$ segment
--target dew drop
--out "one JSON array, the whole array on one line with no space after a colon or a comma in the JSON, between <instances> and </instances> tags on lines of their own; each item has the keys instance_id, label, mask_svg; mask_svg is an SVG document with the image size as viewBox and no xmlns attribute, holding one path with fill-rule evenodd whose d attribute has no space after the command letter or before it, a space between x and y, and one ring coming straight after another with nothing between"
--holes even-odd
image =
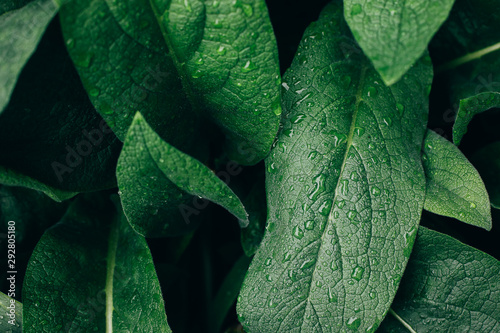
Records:
<instances>
[{"instance_id":1,"label":"dew drop","mask_svg":"<svg viewBox=\"0 0 500 333\"><path fill-rule=\"evenodd\" d=\"M359 136L361 137L365 132L365 129L361 127L356 127L355 129L355 133Z\"/></svg>"},{"instance_id":2,"label":"dew drop","mask_svg":"<svg viewBox=\"0 0 500 333\"><path fill-rule=\"evenodd\" d=\"M352 221L353 220L354 220L357 215L357 212L352 210L350 210L347 214L348 219Z\"/></svg>"},{"instance_id":3,"label":"dew drop","mask_svg":"<svg viewBox=\"0 0 500 333\"><path fill-rule=\"evenodd\" d=\"M309 230L313 230L315 226L315 222L313 220L309 220L305 222L305 229Z\"/></svg>"},{"instance_id":4,"label":"dew drop","mask_svg":"<svg viewBox=\"0 0 500 333\"><path fill-rule=\"evenodd\" d=\"M405 108L403 104L397 103L396 106L399 113L401 116L404 112L404 110Z\"/></svg>"},{"instance_id":5,"label":"dew drop","mask_svg":"<svg viewBox=\"0 0 500 333\"><path fill-rule=\"evenodd\" d=\"M308 159L310 160L314 160L317 156L318 151L317 153L317 151L313 151L308 155Z\"/></svg>"},{"instance_id":6,"label":"dew drop","mask_svg":"<svg viewBox=\"0 0 500 333\"><path fill-rule=\"evenodd\" d=\"M68 38L70 39L66 40L66 45L68 49L72 49L74 46L74 40L72 38Z\"/></svg>"},{"instance_id":7,"label":"dew drop","mask_svg":"<svg viewBox=\"0 0 500 333\"><path fill-rule=\"evenodd\" d=\"M360 281L362 277L364 272L364 268L360 267L361 266L356 266L353 271L351 275L351 277L357 281Z\"/></svg>"},{"instance_id":8,"label":"dew drop","mask_svg":"<svg viewBox=\"0 0 500 333\"><path fill-rule=\"evenodd\" d=\"M212 26L215 28L221 28L223 27L222 20L218 18L213 22L212 21Z\"/></svg>"},{"instance_id":9,"label":"dew drop","mask_svg":"<svg viewBox=\"0 0 500 333\"><path fill-rule=\"evenodd\" d=\"M338 301L338 299L336 295L330 286L328 289L328 299L329 303L334 303Z\"/></svg>"},{"instance_id":10,"label":"dew drop","mask_svg":"<svg viewBox=\"0 0 500 333\"><path fill-rule=\"evenodd\" d=\"M84 54L79 54L74 56L73 58L74 62L75 65L79 67L88 68L90 65L93 58L93 54L89 53L82 53Z\"/></svg>"},{"instance_id":11,"label":"dew drop","mask_svg":"<svg viewBox=\"0 0 500 333\"><path fill-rule=\"evenodd\" d=\"M101 91L97 88L93 88L89 90L89 95L93 97L95 97L99 96L100 92Z\"/></svg>"},{"instance_id":12,"label":"dew drop","mask_svg":"<svg viewBox=\"0 0 500 333\"><path fill-rule=\"evenodd\" d=\"M298 239L300 240L301 239L304 237L304 233L302 229L298 226L296 226L295 228L294 226L293 232L293 236Z\"/></svg>"},{"instance_id":13,"label":"dew drop","mask_svg":"<svg viewBox=\"0 0 500 333\"><path fill-rule=\"evenodd\" d=\"M374 97L376 96L378 92L376 88L374 87L368 87L368 94L367 92L368 97Z\"/></svg>"},{"instance_id":14,"label":"dew drop","mask_svg":"<svg viewBox=\"0 0 500 333\"><path fill-rule=\"evenodd\" d=\"M302 122L306 117L304 114L299 114L294 116L290 119L293 124L297 124Z\"/></svg>"},{"instance_id":15,"label":"dew drop","mask_svg":"<svg viewBox=\"0 0 500 333\"><path fill-rule=\"evenodd\" d=\"M249 60L245 63L245 65L241 68L241 72L246 73L250 72L256 69L257 67L254 63Z\"/></svg>"},{"instance_id":16,"label":"dew drop","mask_svg":"<svg viewBox=\"0 0 500 333\"><path fill-rule=\"evenodd\" d=\"M329 215L332 204L333 203L331 199L327 200L319 207L319 213L324 216L328 216Z\"/></svg>"},{"instance_id":17,"label":"dew drop","mask_svg":"<svg viewBox=\"0 0 500 333\"><path fill-rule=\"evenodd\" d=\"M353 171L350 175L350 179L354 181L358 181L359 180L359 176L357 172L355 171Z\"/></svg>"},{"instance_id":18,"label":"dew drop","mask_svg":"<svg viewBox=\"0 0 500 333\"><path fill-rule=\"evenodd\" d=\"M475 209L477 207L475 203L471 202L470 204L470 208Z\"/></svg>"},{"instance_id":19,"label":"dew drop","mask_svg":"<svg viewBox=\"0 0 500 333\"><path fill-rule=\"evenodd\" d=\"M272 299L270 301L269 299L268 305L270 308L274 308L277 307L278 303Z\"/></svg>"},{"instance_id":20,"label":"dew drop","mask_svg":"<svg viewBox=\"0 0 500 333\"><path fill-rule=\"evenodd\" d=\"M268 258L266 259L264 264L267 266L270 266L272 262L272 258Z\"/></svg>"},{"instance_id":21,"label":"dew drop","mask_svg":"<svg viewBox=\"0 0 500 333\"><path fill-rule=\"evenodd\" d=\"M220 55L224 55L226 54L226 50L225 46L221 45L217 48L217 53Z\"/></svg>"},{"instance_id":22,"label":"dew drop","mask_svg":"<svg viewBox=\"0 0 500 333\"><path fill-rule=\"evenodd\" d=\"M392 124L392 119L389 117L385 117L384 116L383 121L386 125L390 127Z\"/></svg>"},{"instance_id":23,"label":"dew drop","mask_svg":"<svg viewBox=\"0 0 500 333\"><path fill-rule=\"evenodd\" d=\"M373 188L372 186L371 193L374 196L379 196L381 194L381 190L378 187L374 186Z\"/></svg>"},{"instance_id":24,"label":"dew drop","mask_svg":"<svg viewBox=\"0 0 500 333\"><path fill-rule=\"evenodd\" d=\"M346 325L349 329L353 330L357 330L361 324L361 319L356 317L352 317L347 320Z\"/></svg>"},{"instance_id":25,"label":"dew drop","mask_svg":"<svg viewBox=\"0 0 500 333\"><path fill-rule=\"evenodd\" d=\"M354 16L360 14L362 12L362 8L361 4L354 4L351 9L351 16Z\"/></svg>"}]
</instances>

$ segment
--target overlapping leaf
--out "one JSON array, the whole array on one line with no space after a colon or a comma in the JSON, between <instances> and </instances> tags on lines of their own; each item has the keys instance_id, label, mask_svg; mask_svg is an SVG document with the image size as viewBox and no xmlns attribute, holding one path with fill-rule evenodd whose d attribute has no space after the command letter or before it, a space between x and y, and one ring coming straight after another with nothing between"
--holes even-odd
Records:
<instances>
[{"instance_id":1,"label":"overlapping leaf","mask_svg":"<svg viewBox=\"0 0 500 333\"><path fill-rule=\"evenodd\" d=\"M197 215L208 203L198 200L202 198L215 202L225 208L239 219L240 223L245 227L248 223L247 215L240 200L224 182L212 171L197 160L180 151L161 139L151 128L139 112L137 113L130 127L118 162L117 173L118 185L121 192L121 198L126 216L136 231L142 234L152 236L175 235L188 227L191 215Z\"/></svg>"},{"instance_id":2,"label":"overlapping leaf","mask_svg":"<svg viewBox=\"0 0 500 333\"><path fill-rule=\"evenodd\" d=\"M422 333L431 332L495 332L500 330L500 264L498 260L478 250L464 244L446 235L424 228L420 227L411 258L392 307L395 313L416 332ZM393 318L389 316L381 327L381 332L397 332L408 331Z\"/></svg>"},{"instance_id":3,"label":"overlapping leaf","mask_svg":"<svg viewBox=\"0 0 500 333\"><path fill-rule=\"evenodd\" d=\"M429 58L422 59L396 84L386 88L378 74L356 45L343 18L343 8L334 2L323 11L319 20L307 29L294 61L284 78L284 107L286 120L275 147L267 159L268 220L266 233L248 271L240 296L237 309L242 323L250 332L332 332L352 330L374 332L387 312L395 294L413 245L424 202L425 182L420 156L427 116L427 93L432 76Z\"/></svg>"},{"instance_id":4,"label":"overlapping leaf","mask_svg":"<svg viewBox=\"0 0 500 333\"><path fill-rule=\"evenodd\" d=\"M110 1L84 0L65 6L61 12L63 30L70 53L93 103L122 141L136 111L141 111L152 127L163 139L181 149L198 135L200 123L198 117L209 117L217 123L226 134L229 151L232 157L242 164L254 164L267 154L277 132L281 110L280 103L280 80L276 44L264 1L229 0L215 1L146 1L142 0Z\"/></svg>"},{"instance_id":5,"label":"overlapping leaf","mask_svg":"<svg viewBox=\"0 0 500 333\"><path fill-rule=\"evenodd\" d=\"M52 0L16 1L10 0L4 0L0 6L0 114L7 104L23 67L35 50L47 26L59 9L60 1Z\"/></svg>"},{"instance_id":6,"label":"overlapping leaf","mask_svg":"<svg viewBox=\"0 0 500 333\"><path fill-rule=\"evenodd\" d=\"M90 103L66 52L57 25L50 25L35 53L23 70L8 105L0 117L0 142L2 149L0 156L0 182L7 185L22 186L42 191L54 199L60 201L73 196L75 192L92 191L112 187L116 184L114 171L120 147L120 143Z\"/></svg>"},{"instance_id":7,"label":"overlapping leaf","mask_svg":"<svg viewBox=\"0 0 500 333\"><path fill-rule=\"evenodd\" d=\"M428 130L425 138L422 157L427 180L426 193L424 208L430 212L455 218L463 222L490 230L492 221L489 197L484 184L478 172L456 146L432 130Z\"/></svg>"},{"instance_id":8,"label":"overlapping leaf","mask_svg":"<svg viewBox=\"0 0 500 333\"><path fill-rule=\"evenodd\" d=\"M444 0L440 1L428 0L412 0L408 1L386 0L381 1L359 0L345 0L345 18L350 27L355 38L365 53L369 57L387 85L397 82L424 53L430 40L447 17L455 0Z\"/></svg>"},{"instance_id":9,"label":"overlapping leaf","mask_svg":"<svg viewBox=\"0 0 500 333\"><path fill-rule=\"evenodd\" d=\"M43 235L34 251L29 264L24 282L23 305L23 324L25 332L68 332L72 331L101 332L119 332L127 330L131 332L171 332L168 326L164 308L164 303L150 252L145 239L134 231L121 213L116 212L110 200L100 200L100 196L93 196L93 201L81 199L74 203L60 222Z\"/></svg>"}]
</instances>

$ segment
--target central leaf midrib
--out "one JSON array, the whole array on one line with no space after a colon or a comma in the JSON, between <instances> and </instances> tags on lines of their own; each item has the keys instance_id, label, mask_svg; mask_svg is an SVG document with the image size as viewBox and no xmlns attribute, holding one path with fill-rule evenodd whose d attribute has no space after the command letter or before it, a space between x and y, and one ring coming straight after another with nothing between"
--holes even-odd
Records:
<instances>
[{"instance_id":1,"label":"central leaf midrib","mask_svg":"<svg viewBox=\"0 0 500 333\"><path fill-rule=\"evenodd\" d=\"M359 105L362 100L362 93L367 67L363 66L361 70L358 87L355 95L356 99L350 127L349 132L347 139L346 148L341 166L341 168L334 191L334 196L328 217L327 222L323 231L322 231L320 244L318 250L318 256L321 248L325 243L324 238L329 225L333 222L333 211L335 207L337 196L337 190L339 186L342 175L345 167L348 154L352 145L352 139L354 134L358 111L359 111ZM309 298L311 294L311 289L313 284L313 280L316 270L317 264L317 260L316 260L311 276L311 282L309 286L308 294L306 302L306 310L309 303L312 305ZM344 311L345 309L345 303L341 310ZM342 271L343 271L342 263L340 266ZM339 252L341 247L339 243ZM342 316L343 318L344 314L343 312ZM305 322L303 320L302 324Z\"/></svg>"},{"instance_id":2,"label":"central leaf midrib","mask_svg":"<svg viewBox=\"0 0 500 333\"><path fill-rule=\"evenodd\" d=\"M115 217L111 225L108 243L107 268L105 288L106 302L106 333L113 333L113 312L114 308L113 303L113 282L114 272L116 264L116 257L118 244L119 232L119 217Z\"/></svg>"},{"instance_id":3,"label":"central leaf midrib","mask_svg":"<svg viewBox=\"0 0 500 333\"><path fill-rule=\"evenodd\" d=\"M184 68L185 63L181 62L178 57L176 53L169 35L169 31L163 26L162 21L162 17L168 12L168 8L163 14L158 13L158 9L152 0L150 0L150 6L156 18L159 27L166 44L167 48L177 72L181 81L181 84L192 107L195 112L198 113L200 108L199 104L196 98L187 74Z\"/></svg>"}]
</instances>

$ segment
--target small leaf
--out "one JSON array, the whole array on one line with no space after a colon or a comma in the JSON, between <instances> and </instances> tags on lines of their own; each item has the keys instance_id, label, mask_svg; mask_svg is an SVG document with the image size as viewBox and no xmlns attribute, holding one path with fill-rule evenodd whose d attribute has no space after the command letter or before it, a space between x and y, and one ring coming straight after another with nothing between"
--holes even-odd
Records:
<instances>
[{"instance_id":1,"label":"small leaf","mask_svg":"<svg viewBox=\"0 0 500 333\"><path fill-rule=\"evenodd\" d=\"M75 196L78 192L73 192L65 191L54 188L23 174L9 169L4 167L0 166L0 184L11 186L18 186L42 192L55 201L60 202L71 198Z\"/></svg>"},{"instance_id":2,"label":"small leaf","mask_svg":"<svg viewBox=\"0 0 500 333\"><path fill-rule=\"evenodd\" d=\"M427 181L424 209L437 214L455 218L463 222L486 229L491 230L492 224L491 209L487 191L479 173L456 146L432 130L428 130L425 138L422 158Z\"/></svg>"},{"instance_id":3,"label":"small leaf","mask_svg":"<svg viewBox=\"0 0 500 333\"><path fill-rule=\"evenodd\" d=\"M60 222L44 234L37 245L29 262L24 282L23 293L24 315L24 329L26 333L83 331L88 332L121 332L127 330L131 332L171 332L167 322L162 295L149 248L144 238L132 230L121 212L116 212L111 201L101 200L93 194L92 201L81 198L74 203ZM147 316L143 313L147 308Z\"/></svg>"},{"instance_id":4,"label":"small leaf","mask_svg":"<svg viewBox=\"0 0 500 333\"><path fill-rule=\"evenodd\" d=\"M403 1L391 0L381 1L359 0L344 0L345 6L344 12L345 18L350 27L355 38L365 53L372 62L386 84L391 85L398 81L424 53L430 40L448 16L455 0L444 0L440 1L430 0L419 0Z\"/></svg>"},{"instance_id":5,"label":"small leaf","mask_svg":"<svg viewBox=\"0 0 500 333\"><path fill-rule=\"evenodd\" d=\"M0 292L0 309L1 313L0 318L0 331L8 333L22 333L22 318L23 308L21 303L10 297ZM8 283L11 280L7 280Z\"/></svg>"},{"instance_id":6,"label":"small leaf","mask_svg":"<svg viewBox=\"0 0 500 333\"><path fill-rule=\"evenodd\" d=\"M172 225L181 213L183 219L180 223L189 223L189 215L198 213L207 203L196 199L192 199L191 195L212 201L227 209L231 213L237 217L243 226L248 225L248 218L244 208L238 197L234 194L230 188L209 169L197 160L183 153L161 139L151 128L139 112L137 113L128 132L118 163L117 172L118 184L125 213L129 221L137 232L147 235L173 234L172 230L182 226Z\"/></svg>"},{"instance_id":7,"label":"small leaf","mask_svg":"<svg viewBox=\"0 0 500 333\"><path fill-rule=\"evenodd\" d=\"M25 3L23 7L17 7L14 1L10 0L6 0L1 3L6 8L0 8L0 113L3 111L9 101L10 96L15 86L22 69L35 50L47 26L59 9L59 3L54 0L36 0Z\"/></svg>"},{"instance_id":8,"label":"small leaf","mask_svg":"<svg viewBox=\"0 0 500 333\"><path fill-rule=\"evenodd\" d=\"M479 172L486 186L486 188L490 197L492 207L500 209L500 142L494 142L482 148L473 154L470 159Z\"/></svg>"},{"instance_id":9,"label":"small leaf","mask_svg":"<svg viewBox=\"0 0 500 333\"><path fill-rule=\"evenodd\" d=\"M385 86L370 62L361 52L345 54L345 49L355 49L356 45L343 18L343 7L333 1L306 31L293 63L283 78L284 125L267 160L266 186L268 207L268 220L263 240L250 266L242 288L237 308L243 326L250 332L307 332L374 331L389 309L413 246L425 198L425 178L420 156L425 130L428 106L427 86L432 82L431 65L425 61L419 61L400 82L389 87Z\"/></svg>"},{"instance_id":10,"label":"small leaf","mask_svg":"<svg viewBox=\"0 0 500 333\"><path fill-rule=\"evenodd\" d=\"M455 122L453 126L453 140L456 145L459 145L463 137L467 131L467 127L474 116L492 108L500 107L500 92L484 92L470 97L464 98L460 100L459 108Z\"/></svg>"},{"instance_id":11,"label":"small leaf","mask_svg":"<svg viewBox=\"0 0 500 333\"><path fill-rule=\"evenodd\" d=\"M392 307L394 311L418 333L435 332L496 332L500 330L500 262L487 254L462 243L451 237L425 228L420 227L411 258ZM380 332L407 332L401 325L398 331L393 329L397 326L395 320L388 316L380 328Z\"/></svg>"}]
</instances>

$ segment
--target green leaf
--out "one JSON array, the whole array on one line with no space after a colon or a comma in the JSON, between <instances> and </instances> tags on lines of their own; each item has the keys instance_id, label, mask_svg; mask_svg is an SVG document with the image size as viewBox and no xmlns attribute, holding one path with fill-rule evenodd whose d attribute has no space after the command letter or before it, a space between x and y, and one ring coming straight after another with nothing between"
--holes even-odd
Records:
<instances>
[{"instance_id":1,"label":"green leaf","mask_svg":"<svg viewBox=\"0 0 500 333\"><path fill-rule=\"evenodd\" d=\"M11 186L18 186L42 192L55 201L60 202L71 198L75 196L77 192L64 191L47 185L30 177L4 167L0 166L0 184Z\"/></svg>"},{"instance_id":2,"label":"green leaf","mask_svg":"<svg viewBox=\"0 0 500 333\"><path fill-rule=\"evenodd\" d=\"M495 142L482 148L473 154L470 159L479 172L486 186L486 188L490 197L492 207L500 209L500 142Z\"/></svg>"},{"instance_id":3,"label":"green leaf","mask_svg":"<svg viewBox=\"0 0 500 333\"><path fill-rule=\"evenodd\" d=\"M254 164L267 155L278 129L281 111L280 100L280 80L276 44L264 0L259 0L248 3L242 0L202 1L159 1L132 0L120 2L85 0L66 5L61 11L62 25L68 48L93 103L120 138L124 140L128 128L136 111L140 111L162 139L179 148L197 135L199 124L198 116L210 118L221 127L227 137L227 144L232 158L243 164Z\"/></svg>"},{"instance_id":4,"label":"green leaf","mask_svg":"<svg viewBox=\"0 0 500 333\"><path fill-rule=\"evenodd\" d=\"M500 262L487 254L462 243L449 236L424 228L420 227L411 258L392 307L394 311L418 333L433 332L496 332L500 330ZM389 332L387 321L394 322L389 316L381 327L380 332ZM408 332L400 325L400 330L395 332Z\"/></svg>"},{"instance_id":5,"label":"green leaf","mask_svg":"<svg viewBox=\"0 0 500 333\"><path fill-rule=\"evenodd\" d=\"M121 198L126 216L133 227L139 233L150 236L169 235L177 234L176 230L189 223L189 216L193 214L197 215L206 204L190 196L195 196L212 201L225 208L239 219L241 226L248 226L248 218L242 203L229 187L210 170L199 161L180 151L161 139L148 124L139 112L137 113L128 132L118 163L117 170L118 185L121 192Z\"/></svg>"},{"instance_id":6,"label":"green leaf","mask_svg":"<svg viewBox=\"0 0 500 333\"><path fill-rule=\"evenodd\" d=\"M0 113L3 111L9 101L10 96L15 86L20 73L22 69L35 50L47 26L59 9L59 2L55 0L37 0L29 2L20 7L11 0L2 1L2 8L0 8Z\"/></svg>"},{"instance_id":7,"label":"green leaf","mask_svg":"<svg viewBox=\"0 0 500 333\"><path fill-rule=\"evenodd\" d=\"M453 140L456 145L459 145L463 137L467 131L467 126L475 115L496 107L500 107L500 92L484 92L470 97L461 99L459 103L459 108L455 122L453 126Z\"/></svg>"},{"instance_id":8,"label":"green leaf","mask_svg":"<svg viewBox=\"0 0 500 333\"><path fill-rule=\"evenodd\" d=\"M167 322L162 295L151 255L145 239L132 230L123 215L116 212L110 200L99 200L98 196L92 195L92 201L81 199L74 203L60 222L44 234L37 245L29 262L24 282L23 295L25 332L68 332L72 331L99 332L171 332ZM147 315L143 312L147 308Z\"/></svg>"},{"instance_id":9,"label":"green leaf","mask_svg":"<svg viewBox=\"0 0 500 333\"><path fill-rule=\"evenodd\" d=\"M210 307L211 313L209 314L210 326L210 332L217 333L222 331L222 325L229 311L235 302L238 295L250 262L250 258L243 254L235 263L223 281Z\"/></svg>"},{"instance_id":10,"label":"green leaf","mask_svg":"<svg viewBox=\"0 0 500 333\"><path fill-rule=\"evenodd\" d=\"M199 128L197 118L188 106L188 101L183 94L180 80L174 75L175 69L164 45L160 50L151 50L140 44L128 36L114 19L105 1L93 0L72 1L63 7L60 14L62 29L68 51L78 71L91 102L120 140L124 140L128 129L136 112L140 110L160 135L170 143L178 147L189 146ZM128 1L120 1L121 6ZM148 24L156 24L152 19ZM162 36L156 36L158 40Z\"/></svg>"},{"instance_id":11,"label":"green leaf","mask_svg":"<svg viewBox=\"0 0 500 333\"><path fill-rule=\"evenodd\" d=\"M1 311L0 320L0 331L7 333L22 333L22 304L14 299L0 292L0 307Z\"/></svg>"},{"instance_id":12,"label":"green leaf","mask_svg":"<svg viewBox=\"0 0 500 333\"><path fill-rule=\"evenodd\" d=\"M424 209L437 214L455 218L463 222L486 229L491 231L492 221L490 204L487 191L479 173L456 146L432 130L428 130L425 138L422 159L427 181Z\"/></svg>"},{"instance_id":13,"label":"green leaf","mask_svg":"<svg viewBox=\"0 0 500 333\"><path fill-rule=\"evenodd\" d=\"M2 150L0 157L0 183L13 186L22 186L42 191L58 202L74 196L76 192L93 191L112 187L116 185L114 171L121 143L112 132L90 103L66 52L57 25L50 25L36 51L23 70L8 105L0 117L0 143Z\"/></svg>"},{"instance_id":14,"label":"green leaf","mask_svg":"<svg viewBox=\"0 0 500 333\"><path fill-rule=\"evenodd\" d=\"M250 332L319 331L332 332L352 330L373 332L385 315L394 296L412 248L424 202L425 180L420 154L425 130L428 106L427 91L432 79L430 64L420 60L400 82L389 87L383 84L379 75L361 52L343 53L347 49L353 50L356 45L343 18L343 7L333 2L322 13L319 20L307 29L292 65L284 77L284 127L273 150L267 160L267 182L268 220L265 235L248 271L237 307L241 322Z\"/></svg>"},{"instance_id":15,"label":"green leaf","mask_svg":"<svg viewBox=\"0 0 500 333\"><path fill-rule=\"evenodd\" d=\"M398 81L424 53L430 40L448 16L455 0L444 0L440 1L428 0L415 0L405 1L389 0L381 1L359 0L344 0L345 8L344 12L346 20L350 27L354 36L364 52L370 59L386 84L391 85Z\"/></svg>"}]
</instances>

